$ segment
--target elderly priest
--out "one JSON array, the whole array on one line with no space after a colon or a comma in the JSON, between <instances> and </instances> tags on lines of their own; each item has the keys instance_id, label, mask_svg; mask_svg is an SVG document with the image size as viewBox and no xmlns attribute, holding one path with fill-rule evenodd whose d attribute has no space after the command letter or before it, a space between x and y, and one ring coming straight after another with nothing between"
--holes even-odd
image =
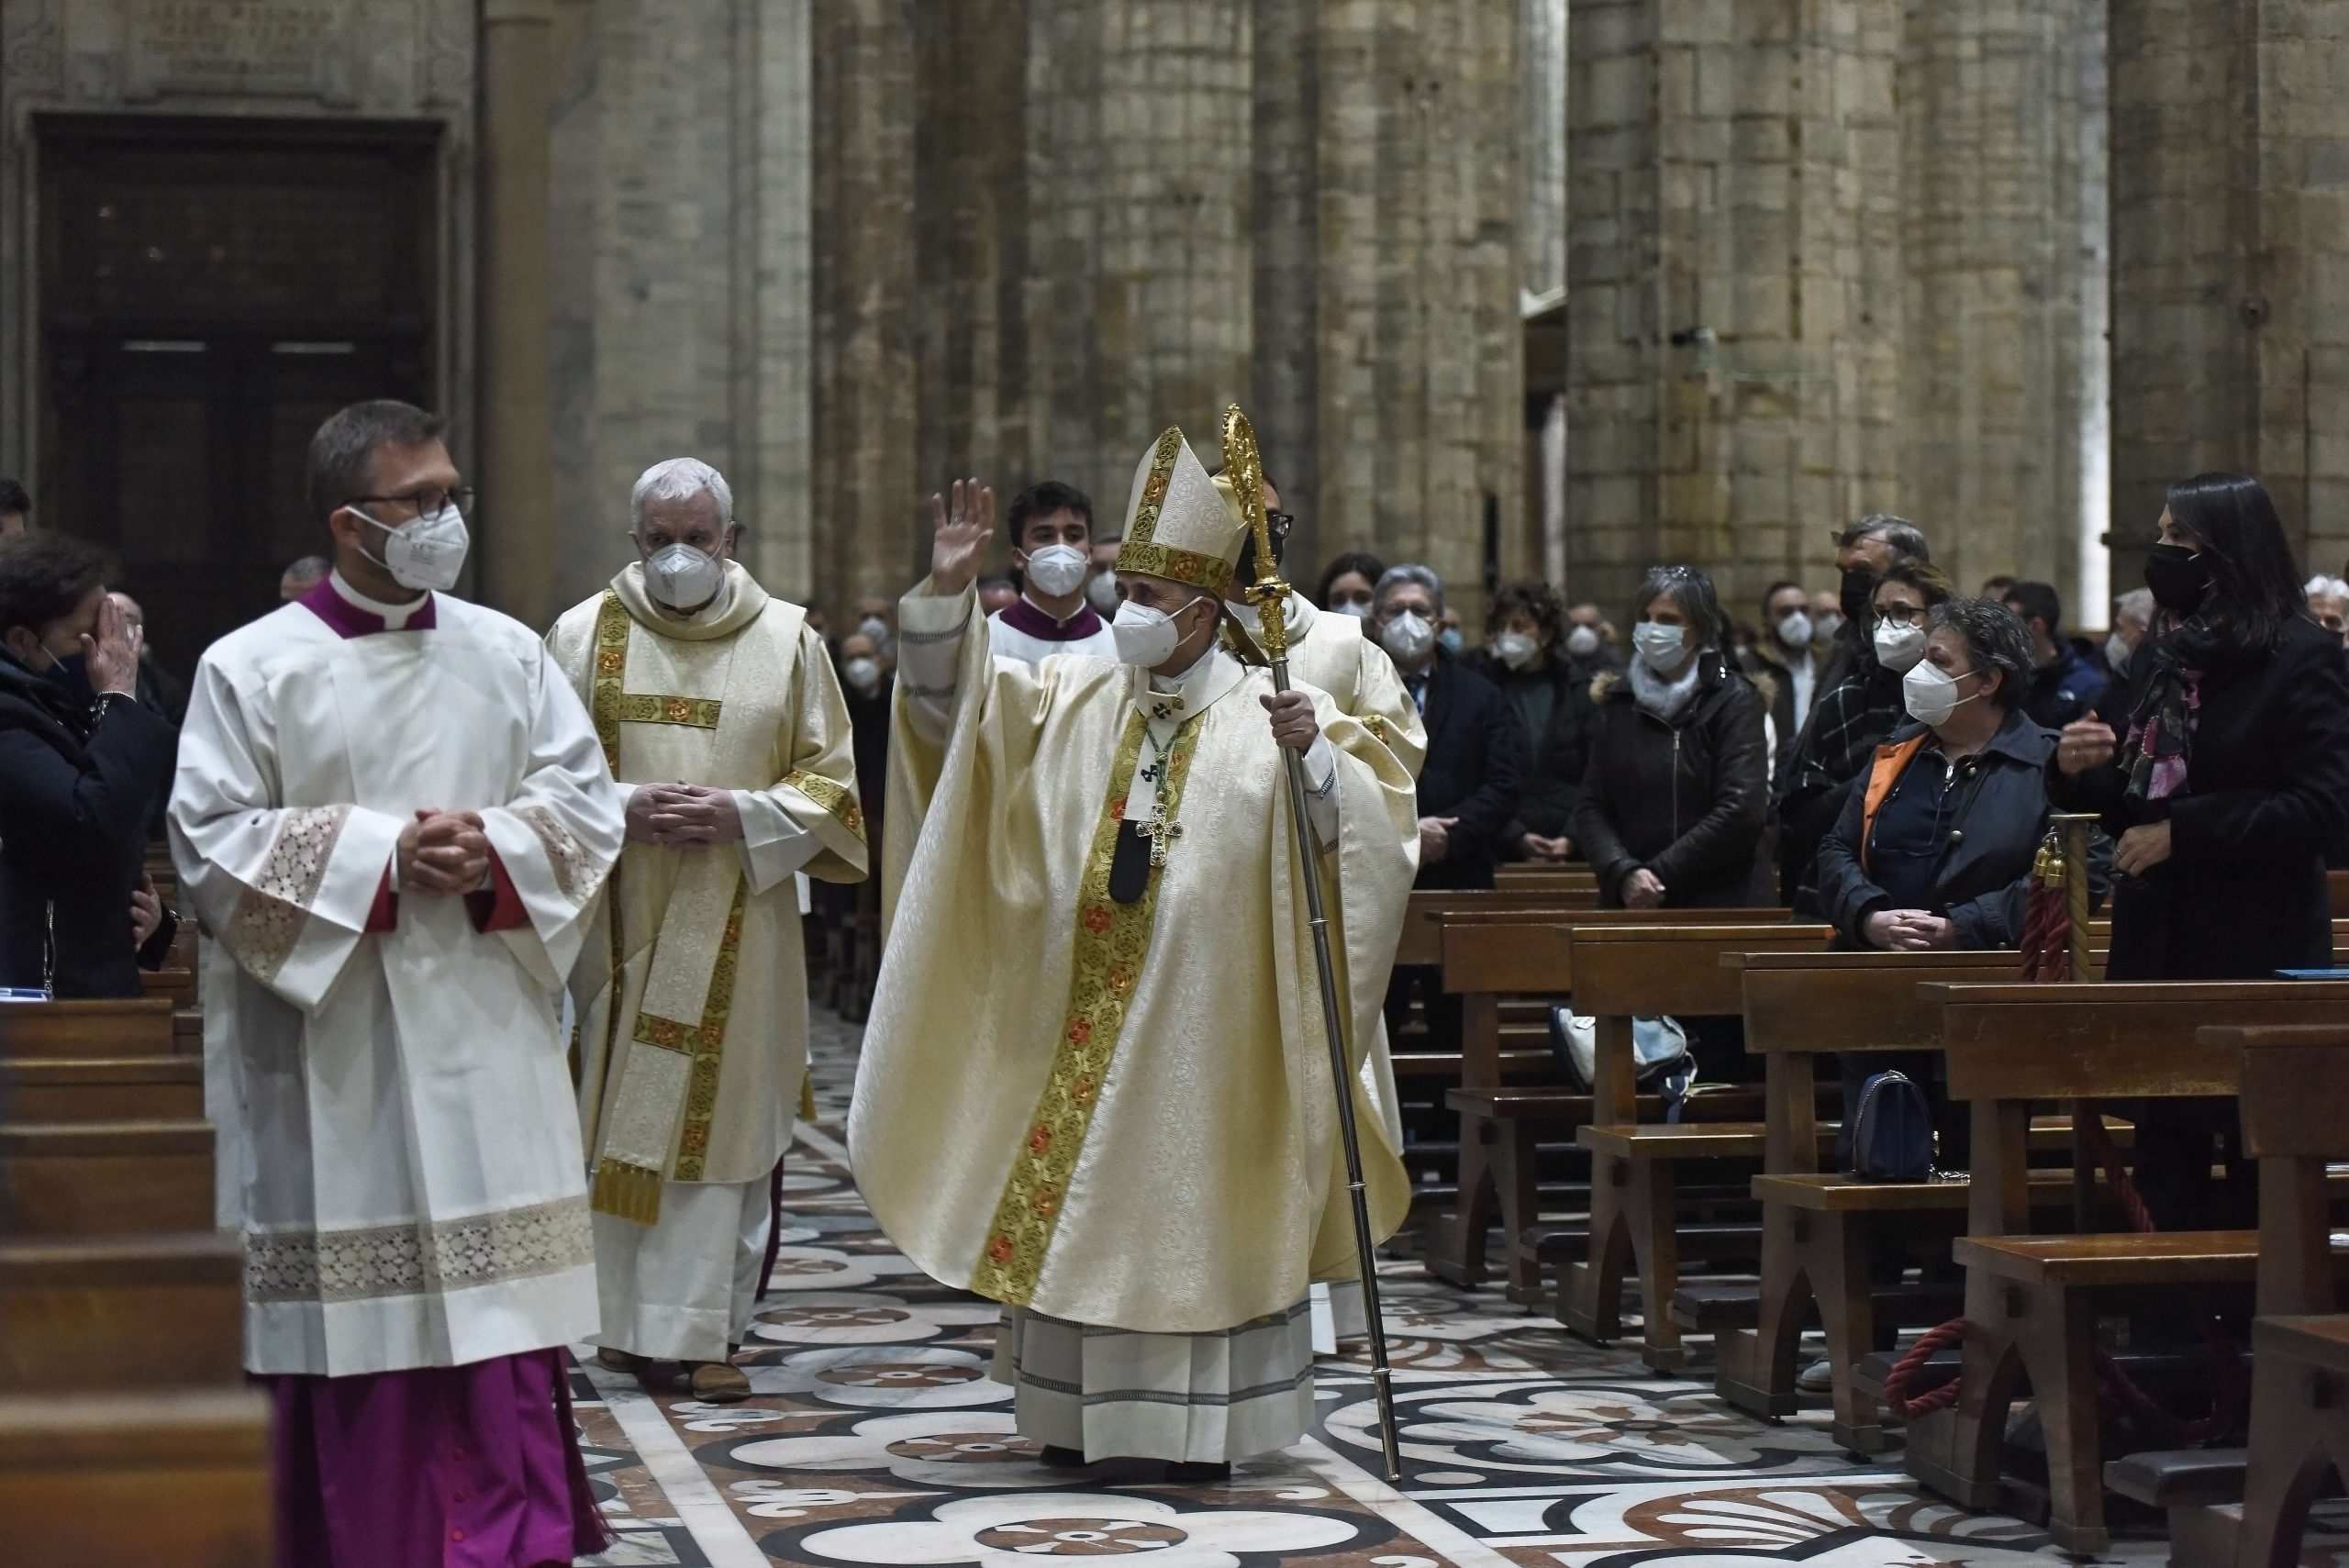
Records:
<instances>
[{"instance_id":1,"label":"elderly priest","mask_svg":"<svg viewBox=\"0 0 2349 1568\"><path fill-rule=\"evenodd\" d=\"M706 462L677 457L650 468L633 487L631 537L639 554L603 592L564 614L549 638L554 658L590 708L607 760L628 795L628 843L573 983L580 1016L581 1106L596 1171L593 1192L603 1316L599 1359L611 1369L642 1373L651 1362L682 1362L696 1397L730 1403L749 1394L746 1375L729 1362L751 1315L771 1222L769 1178L784 1154L807 1061L807 993L796 872L835 882L861 881L867 866L847 709L822 640L800 607L768 595L733 557L739 535L727 481Z\"/></svg>"},{"instance_id":2,"label":"elderly priest","mask_svg":"<svg viewBox=\"0 0 2349 1568\"><path fill-rule=\"evenodd\" d=\"M623 834L622 808L585 712L530 629L451 595L466 554L465 496L434 417L401 403L346 407L319 428L307 456L307 500L336 542L332 574L296 600L214 644L198 666L169 816L178 872L211 936L205 990L207 1108L220 1131L226 1208L246 1232L245 1364L273 1389L282 1562L507 1568L599 1551L604 1532L575 1444L562 1347L592 1334L598 1318L587 1195L557 998Z\"/></svg>"},{"instance_id":3,"label":"elderly priest","mask_svg":"<svg viewBox=\"0 0 2349 1568\"><path fill-rule=\"evenodd\" d=\"M904 600L889 811L919 832L886 894L892 928L851 1108L852 1165L876 1218L907 1255L934 1276L1003 1303L996 1374L1014 1386L1017 1428L1063 1467L1119 1456L1164 1461L1183 1481L1221 1473L1234 1459L1297 1441L1313 1413L1308 1284L1355 1273L1334 1098L1280 747L1303 753L1309 827L1328 881L1341 974L1391 957L1414 865L1413 781L1389 748L1316 691L1275 696L1267 671L1247 668L1217 643L1241 526L1177 429L1143 454L1129 500L1117 573L1127 596L1112 626L1121 661L991 659L969 587L992 533L992 499L973 482L938 518L930 579ZM1363 1129L1377 1234L1390 1234L1408 1201L1402 1168L1356 1074L1347 1075Z\"/></svg>"}]
</instances>

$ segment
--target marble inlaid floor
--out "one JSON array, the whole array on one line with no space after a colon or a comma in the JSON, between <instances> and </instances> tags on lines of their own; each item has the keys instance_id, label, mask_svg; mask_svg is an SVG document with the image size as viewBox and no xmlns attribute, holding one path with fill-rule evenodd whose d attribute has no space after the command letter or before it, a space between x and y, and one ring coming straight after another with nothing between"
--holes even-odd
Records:
<instances>
[{"instance_id":1,"label":"marble inlaid floor","mask_svg":"<svg viewBox=\"0 0 2349 1568\"><path fill-rule=\"evenodd\" d=\"M1588 1347L1489 1292L1453 1291L1403 1262L1384 1268L1406 1463L1399 1490L1379 1481L1367 1372L1351 1360L1321 1363L1319 1428L1301 1446L1241 1465L1227 1487L1073 1485L1014 1434L1008 1391L987 1379L995 1307L922 1276L882 1238L856 1195L838 1138L853 1062L854 1030L822 1017L817 1047L819 1121L802 1129L788 1167L780 1264L743 1361L754 1389L747 1404L716 1407L610 1375L583 1355L574 1384L592 1466L620 1541L603 1563L1008 1565L1040 1558L1150 1554L1164 1568L1255 1568L1278 1563L1375 1568L1542 1564L1722 1568L1768 1558L1842 1568L1932 1562L2004 1568L2059 1560L2038 1531L2011 1518L1965 1514L1918 1489L1892 1462L1857 1462L1830 1442L1823 1413L1770 1426L1726 1407L1702 1383L1653 1378L1628 1351ZM2124 1540L2113 1558L2148 1565L2166 1559L2165 1541Z\"/></svg>"}]
</instances>

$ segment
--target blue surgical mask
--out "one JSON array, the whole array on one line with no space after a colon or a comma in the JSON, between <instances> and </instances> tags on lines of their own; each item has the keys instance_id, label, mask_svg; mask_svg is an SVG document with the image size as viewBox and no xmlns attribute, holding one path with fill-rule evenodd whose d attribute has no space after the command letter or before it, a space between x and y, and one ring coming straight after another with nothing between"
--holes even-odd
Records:
<instances>
[{"instance_id":1,"label":"blue surgical mask","mask_svg":"<svg viewBox=\"0 0 2349 1568\"><path fill-rule=\"evenodd\" d=\"M1456 656L1464 651L1464 639L1462 630L1457 628L1447 627L1441 631L1438 639L1441 646Z\"/></svg>"}]
</instances>

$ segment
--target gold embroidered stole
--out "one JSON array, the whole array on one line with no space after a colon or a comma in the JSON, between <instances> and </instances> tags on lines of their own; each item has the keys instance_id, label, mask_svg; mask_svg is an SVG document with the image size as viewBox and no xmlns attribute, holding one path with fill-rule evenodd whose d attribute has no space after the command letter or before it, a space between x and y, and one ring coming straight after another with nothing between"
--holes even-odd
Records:
<instances>
[{"instance_id":1,"label":"gold embroidered stole","mask_svg":"<svg viewBox=\"0 0 2349 1568\"><path fill-rule=\"evenodd\" d=\"M607 1013L607 1083L592 1197L595 1209L651 1224L658 1219L662 1182L702 1179L736 977L736 961L747 894L739 855L728 845L689 852L631 845L622 860L652 883L635 891L659 898L659 922L645 955L643 989L632 1012L624 1006L629 961L624 903L616 890L607 910L612 931L612 971L603 999ZM709 730L713 777L752 777L774 749L772 708L717 697L625 691L629 652L639 625L617 595L608 593L598 612L592 715L617 777L623 724L673 725ZM773 636L747 626L730 640L721 690L750 681L765 690L787 691L796 651L799 619L795 612ZM646 650L655 666L664 662L658 642ZM661 639L658 628L643 627L647 639Z\"/></svg>"},{"instance_id":2,"label":"gold embroidered stole","mask_svg":"<svg viewBox=\"0 0 2349 1568\"><path fill-rule=\"evenodd\" d=\"M1061 1202L1079 1156L1124 1026L1125 1014L1148 952L1162 876L1153 870L1140 900L1119 905L1108 895L1110 870L1145 731L1144 715L1135 709L1127 720L1079 888L1070 992L1053 1064L1010 1172L969 1289L1004 1304L1024 1307L1032 1295L1059 1218ZM1168 820L1176 817L1197 740L1196 716L1178 729L1167 752L1158 796Z\"/></svg>"}]
</instances>

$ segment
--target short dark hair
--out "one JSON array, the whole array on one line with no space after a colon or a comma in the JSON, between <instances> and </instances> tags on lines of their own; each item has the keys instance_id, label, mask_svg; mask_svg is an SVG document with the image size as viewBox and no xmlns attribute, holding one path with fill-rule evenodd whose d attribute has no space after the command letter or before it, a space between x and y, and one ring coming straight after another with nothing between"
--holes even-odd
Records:
<instances>
[{"instance_id":1,"label":"short dark hair","mask_svg":"<svg viewBox=\"0 0 2349 1568\"><path fill-rule=\"evenodd\" d=\"M1505 584L1496 591L1487 607L1486 625L1488 632L1497 632L1507 617L1513 613L1522 613L1533 621L1538 631L1553 642L1563 636L1564 611L1555 589L1543 582L1520 582Z\"/></svg>"},{"instance_id":2,"label":"short dark hair","mask_svg":"<svg viewBox=\"0 0 2349 1568\"><path fill-rule=\"evenodd\" d=\"M13 477L0 476L0 515L28 515L31 510L31 499L28 493L21 483Z\"/></svg>"},{"instance_id":3,"label":"short dark hair","mask_svg":"<svg viewBox=\"0 0 2349 1568\"><path fill-rule=\"evenodd\" d=\"M2012 582L2002 594L2003 601L2026 621L2034 617L2043 622L2047 635L2052 639L2059 639L2061 633L2062 604L2058 592L2051 584L2028 580Z\"/></svg>"},{"instance_id":4,"label":"short dark hair","mask_svg":"<svg viewBox=\"0 0 2349 1568\"><path fill-rule=\"evenodd\" d=\"M1988 598L1953 598L1932 606L1927 615L1927 631L1943 628L1954 630L1967 645L1968 656L1976 671L1995 670L2001 677L1995 695L1989 699L2002 711L2009 711L2022 701L2033 669L2032 647L2024 623L2005 605Z\"/></svg>"},{"instance_id":5,"label":"short dark hair","mask_svg":"<svg viewBox=\"0 0 2349 1568\"><path fill-rule=\"evenodd\" d=\"M1760 606L1766 617L1770 603L1780 592L1790 590L1804 594L1807 607L1809 595L1801 584L1792 580L1781 579L1774 583L1765 589L1760 599Z\"/></svg>"},{"instance_id":6,"label":"short dark hair","mask_svg":"<svg viewBox=\"0 0 2349 1568\"><path fill-rule=\"evenodd\" d=\"M1011 548L1024 550L1025 527L1033 519L1050 517L1061 511L1073 511L1084 520L1089 543L1095 520L1092 502L1084 492L1063 482L1047 480L1029 486L1011 499L1006 515L1007 537Z\"/></svg>"},{"instance_id":7,"label":"short dark hair","mask_svg":"<svg viewBox=\"0 0 2349 1568\"><path fill-rule=\"evenodd\" d=\"M447 428L444 418L406 403L387 398L352 404L333 415L319 427L308 447L305 491L315 519L322 524L337 510L371 491L375 454L384 447L412 447L440 439Z\"/></svg>"},{"instance_id":8,"label":"short dark hair","mask_svg":"<svg viewBox=\"0 0 2349 1568\"><path fill-rule=\"evenodd\" d=\"M1954 585L1941 570L1925 562L1910 560L1896 562L1877 583L1898 583L1916 588L1929 609L1956 597Z\"/></svg>"},{"instance_id":9,"label":"short dark hair","mask_svg":"<svg viewBox=\"0 0 2349 1568\"><path fill-rule=\"evenodd\" d=\"M1865 515L1840 533L1835 540L1839 548L1847 548L1870 537L1882 536L1897 559L1931 562L1930 547L1921 531L1910 521L1891 514L1872 513Z\"/></svg>"},{"instance_id":10,"label":"short dark hair","mask_svg":"<svg viewBox=\"0 0 2349 1568\"><path fill-rule=\"evenodd\" d=\"M1981 587L1980 597L2003 600L2008 592L2019 580L2010 574L1997 574L1986 579Z\"/></svg>"},{"instance_id":11,"label":"short dark hair","mask_svg":"<svg viewBox=\"0 0 2349 1568\"><path fill-rule=\"evenodd\" d=\"M112 560L100 546L73 535L46 529L0 539L0 630L19 626L37 632L72 614L88 594L114 575Z\"/></svg>"},{"instance_id":12,"label":"short dark hair","mask_svg":"<svg viewBox=\"0 0 2349 1568\"><path fill-rule=\"evenodd\" d=\"M1385 563L1374 555L1364 551L1347 551L1340 554L1330 561L1319 577L1314 601L1317 607L1327 607L1330 587L1337 578L1349 574L1359 574L1375 588L1386 571Z\"/></svg>"}]
</instances>

